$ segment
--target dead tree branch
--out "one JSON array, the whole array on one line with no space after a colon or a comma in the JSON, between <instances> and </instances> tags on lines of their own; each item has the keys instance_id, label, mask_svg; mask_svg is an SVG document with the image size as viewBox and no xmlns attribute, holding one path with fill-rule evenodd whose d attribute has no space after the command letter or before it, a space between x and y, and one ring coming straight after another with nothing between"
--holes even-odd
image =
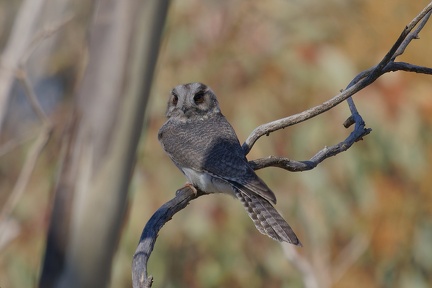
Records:
<instances>
[{"instance_id":1,"label":"dead tree branch","mask_svg":"<svg viewBox=\"0 0 432 288\"><path fill-rule=\"evenodd\" d=\"M243 145L243 149L247 155L257 140L264 135L268 136L272 132L300 123L316 116L329 110L371 84L379 77L388 72L392 72L400 70L410 72L428 74L432 74L432 68L424 67L401 62L393 62L399 54L403 52L412 39L417 39L420 31L424 26L429 17L432 10L432 3L430 3L411 23L407 25L395 43L379 64L358 74L349 84L347 88L329 100L319 105L297 114L288 117L264 124L256 128L249 136ZM421 20L423 20L416 30L412 31Z\"/></svg>"},{"instance_id":2,"label":"dead tree branch","mask_svg":"<svg viewBox=\"0 0 432 288\"><path fill-rule=\"evenodd\" d=\"M153 249L157 237L160 230L164 225L167 222L178 212L186 207L190 201L205 194L201 193L195 194L193 190L190 186L184 186L176 192L176 196L158 209L149 220L143 231L137 248L133 258L132 272L133 278L133 287L151 287L153 282L153 276L147 276L147 263Z\"/></svg>"},{"instance_id":3,"label":"dead tree branch","mask_svg":"<svg viewBox=\"0 0 432 288\"><path fill-rule=\"evenodd\" d=\"M322 149L309 160L305 161L297 161L275 156L248 161L254 170L272 166L285 169L289 171L301 171L310 170L326 159L347 150L355 143L370 133L371 129L365 128L365 123L356 108L351 96L368 86L385 73L397 71L402 71L426 74L432 74L432 68L424 67L402 62L393 61L404 52L406 48L413 39L418 39L418 35L428 20L432 10L432 1L406 26L393 46L381 61L375 66L360 73L348 84L347 88L326 102L302 112L288 117L264 124L256 128L248 137L242 147L246 155L250 152L255 142L264 135L268 135L272 132L303 122L329 110L347 99L351 115L343 124L347 128L354 124L354 128L350 135L343 141L335 145ZM132 270L133 278L133 287L151 287L153 281L152 276L148 276L147 269L147 264L155 243L159 230L179 211L185 208L190 201L204 194L200 192L196 194L187 186L178 190L175 197L158 209L145 226L133 258Z\"/></svg>"}]
</instances>

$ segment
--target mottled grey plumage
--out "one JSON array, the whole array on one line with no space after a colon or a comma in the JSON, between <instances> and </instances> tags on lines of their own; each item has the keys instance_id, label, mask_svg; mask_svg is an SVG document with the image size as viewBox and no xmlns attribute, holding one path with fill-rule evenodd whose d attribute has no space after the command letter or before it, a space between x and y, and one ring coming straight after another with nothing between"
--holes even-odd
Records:
<instances>
[{"instance_id":1,"label":"mottled grey plumage","mask_svg":"<svg viewBox=\"0 0 432 288\"><path fill-rule=\"evenodd\" d=\"M168 120L159 130L158 137L164 149L172 160L194 186L207 193L227 193L240 199L257 229L262 233L276 240L288 242L297 245L301 245L291 228L270 203L276 203L276 198L274 194L268 187L255 173L248 163L234 130L222 114L215 95L211 89L202 83L190 83L175 87L171 92L166 113Z\"/></svg>"}]
</instances>

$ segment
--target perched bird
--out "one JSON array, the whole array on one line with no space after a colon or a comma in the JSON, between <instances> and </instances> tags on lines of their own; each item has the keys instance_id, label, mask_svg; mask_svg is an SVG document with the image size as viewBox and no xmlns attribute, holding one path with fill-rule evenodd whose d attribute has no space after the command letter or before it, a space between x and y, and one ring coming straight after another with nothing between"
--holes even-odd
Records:
<instances>
[{"instance_id":1,"label":"perched bird","mask_svg":"<svg viewBox=\"0 0 432 288\"><path fill-rule=\"evenodd\" d=\"M193 186L206 193L224 193L232 195L240 200L259 231L278 241L283 241L301 246L297 237L289 225L280 215L270 202L276 204L276 197L270 189L256 174L249 164L234 130L221 112L216 96L210 88L200 83L190 83L176 86L171 92L168 103L166 114L168 119L159 130L158 138L163 148L175 164L184 174Z\"/></svg>"}]
</instances>

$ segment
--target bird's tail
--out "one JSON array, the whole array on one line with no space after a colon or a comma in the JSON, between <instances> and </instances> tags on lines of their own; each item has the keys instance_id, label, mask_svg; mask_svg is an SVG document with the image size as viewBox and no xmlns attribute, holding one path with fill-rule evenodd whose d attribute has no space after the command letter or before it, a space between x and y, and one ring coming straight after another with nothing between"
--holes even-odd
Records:
<instances>
[{"instance_id":1,"label":"bird's tail","mask_svg":"<svg viewBox=\"0 0 432 288\"><path fill-rule=\"evenodd\" d=\"M249 216L253 221L256 227L261 233L281 242L287 242L298 246L302 246L295 233L289 225L269 202L269 201L250 191L243 191L235 187L235 192L236 196L243 204Z\"/></svg>"}]
</instances>

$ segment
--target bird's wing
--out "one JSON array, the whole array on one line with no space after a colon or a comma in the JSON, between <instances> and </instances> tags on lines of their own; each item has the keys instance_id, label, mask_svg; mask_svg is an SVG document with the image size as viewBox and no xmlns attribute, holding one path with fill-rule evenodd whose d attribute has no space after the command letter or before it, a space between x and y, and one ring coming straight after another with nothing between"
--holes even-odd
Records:
<instances>
[{"instance_id":1,"label":"bird's wing","mask_svg":"<svg viewBox=\"0 0 432 288\"><path fill-rule=\"evenodd\" d=\"M250 167L234 130L222 114L218 114L209 119L198 124L190 122L174 122L167 124L171 119L167 123L163 125L159 132L159 139L165 150L176 165L181 169L184 167L200 172L205 172L232 183L238 184L243 186L271 202L276 203L276 198L274 194L264 182L255 174L254 170Z\"/></svg>"}]
</instances>

